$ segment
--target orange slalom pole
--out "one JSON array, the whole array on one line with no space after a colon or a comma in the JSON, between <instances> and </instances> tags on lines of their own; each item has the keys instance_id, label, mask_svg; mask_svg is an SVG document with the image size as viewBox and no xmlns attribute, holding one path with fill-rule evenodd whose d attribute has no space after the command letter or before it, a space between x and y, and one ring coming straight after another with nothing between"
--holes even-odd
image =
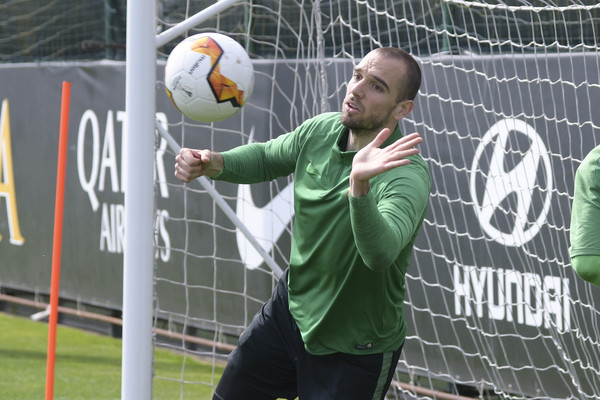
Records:
<instances>
[{"instance_id":1,"label":"orange slalom pole","mask_svg":"<svg viewBox=\"0 0 600 400\"><path fill-rule=\"evenodd\" d=\"M70 82L64 81L62 85L62 92L59 141L57 171L54 227L50 301L49 327L47 355L46 385L45 400L50 400L53 398L54 386L54 376L56 348L56 335L58 315L59 285L63 219L67 147L69 110L70 98Z\"/></svg>"}]
</instances>

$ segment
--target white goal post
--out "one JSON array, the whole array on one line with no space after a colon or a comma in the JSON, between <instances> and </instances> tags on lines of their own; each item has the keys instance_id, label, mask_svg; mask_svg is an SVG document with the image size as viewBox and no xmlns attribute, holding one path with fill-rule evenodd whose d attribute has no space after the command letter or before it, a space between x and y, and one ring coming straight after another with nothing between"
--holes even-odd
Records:
<instances>
[{"instance_id":1,"label":"white goal post","mask_svg":"<svg viewBox=\"0 0 600 400\"><path fill-rule=\"evenodd\" d=\"M124 149L126 163L123 167L125 171L125 195L124 199L125 241L123 256L123 331L121 399L152 399L152 360L153 356L152 323L153 275L152 277L153 254L154 200L153 202L154 142L153 136L155 113L156 50L154 43L156 10L143 0L130 0L127 9L126 78L126 111L128 119Z\"/></svg>"},{"instance_id":2,"label":"white goal post","mask_svg":"<svg viewBox=\"0 0 600 400\"><path fill-rule=\"evenodd\" d=\"M590 0L411 0L259 1L157 0L157 10L148 11L140 0L128 4L127 108L128 116L125 277L124 288L123 398L152 399L152 385L172 385L175 397L204 396L214 390L227 353L270 292L287 261L293 220L291 178L250 187L206 180L183 185L168 172L152 176L154 158L171 165L180 146L224 150L253 141L264 141L292 130L304 120L322 112L339 109L352 68L372 47L399 46L414 55L423 70L423 82L414 111L400 124L403 132L419 131L425 139L420 149L430 168L433 184L428 212L408 271L405 313L410 329L388 398L600 399L600 291L579 278L572 269L568 252L574 173L585 155L600 142L600 114L594 109L600 98L600 4ZM172 47L186 35L213 30L231 36L247 49L256 71L256 91L238 115L218 123L197 123L179 115L163 93L162 67ZM165 347L185 356L176 374L152 363L152 347ZM209 364L210 378L197 378L197 359ZM172 332L174 340L152 338L152 328Z\"/></svg>"}]
</instances>

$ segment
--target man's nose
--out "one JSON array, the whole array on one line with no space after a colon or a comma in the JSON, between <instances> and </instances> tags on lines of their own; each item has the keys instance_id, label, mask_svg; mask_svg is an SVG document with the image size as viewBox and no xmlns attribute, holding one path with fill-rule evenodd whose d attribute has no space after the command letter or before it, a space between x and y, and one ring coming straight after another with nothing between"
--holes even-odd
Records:
<instances>
[{"instance_id":1,"label":"man's nose","mask_svg":"<svg viewBox=\"0 0 600 400\"><path fill-rule=\"evenodd\" d=\"M354 84L351 89L351 93L356 97L358 98L362 98L364 94L364 81L361 81Z\"/></svg>"}]
</instances>

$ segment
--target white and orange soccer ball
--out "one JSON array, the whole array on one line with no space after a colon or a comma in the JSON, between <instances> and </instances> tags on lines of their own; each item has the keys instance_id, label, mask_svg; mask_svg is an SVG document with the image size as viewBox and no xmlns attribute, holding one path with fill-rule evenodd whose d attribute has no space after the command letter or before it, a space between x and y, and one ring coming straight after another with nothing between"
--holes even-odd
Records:
<instances>
[{"instance_id":1,"label":"white and orange soccer ball","mask_svg":"<svg viewBox=\"0 0 600 400\"><path fill-rule=\"evenodd\" d=\"M189 37L181 42L173 49L168 58L165 69L165 88L168 95L177 109L191 119L202 122L214 122L226 119L237 113L248 100L252 93L254 86L254 70L248 54L240 44L233 39L225 35L217 33L201 33Z\"/></svg>"}]
</instances>

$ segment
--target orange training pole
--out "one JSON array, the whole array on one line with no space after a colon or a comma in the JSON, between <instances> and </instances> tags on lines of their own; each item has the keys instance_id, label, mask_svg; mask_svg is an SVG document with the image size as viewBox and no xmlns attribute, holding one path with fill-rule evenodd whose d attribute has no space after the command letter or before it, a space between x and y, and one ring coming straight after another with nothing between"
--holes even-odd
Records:
<instances>
[{"instance_id":1,"label":"orange training pole","mask_svg":"<svg viewBox=\"0 0 600 400\"><path fill-rule=\"evenodd\" d=\"M66 162L70 95L70 83L65 81L62 85L62 93L59 142L57 172L55 210L52 264L50 302L49 327L47 357L46 385L45 400L49 400L53 399L54 379L55 353L56 343L56 331L58 316L59 286L63 215Z\"/></svg>"}]
</instances>

